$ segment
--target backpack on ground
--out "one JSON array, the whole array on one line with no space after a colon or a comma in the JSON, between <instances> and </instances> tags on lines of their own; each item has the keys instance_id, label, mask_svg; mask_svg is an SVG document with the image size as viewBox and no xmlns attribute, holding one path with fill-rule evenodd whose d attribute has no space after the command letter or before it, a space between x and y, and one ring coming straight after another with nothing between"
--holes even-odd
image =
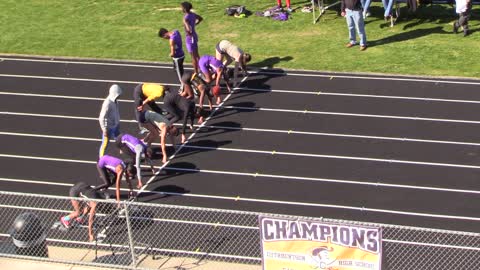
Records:
<instances>
[{"instance_id":1,"label":"backpack on ground","mask_svg":"<svg viewBox=\"0 0 480 270\"><path fill-rule=\"evenodd\" d=\"M287 12L281 11L283 12L276 13L271 16L271 17L273 20L282 21L287 21L289 18L289 14Z\"/></svg>"},{"instance_id":2,"label":"backpack on ground","mask_svg":"<svg viewBox=\"0 0 480 270\"><path fill-rule=\"evenodd\" d=\"M227 7L225 11L225 14L229 16L238 16L242 14L245 14L246 8L245 10L245 6L237 5L234 5Z\"/></svg>"}]
</instances>

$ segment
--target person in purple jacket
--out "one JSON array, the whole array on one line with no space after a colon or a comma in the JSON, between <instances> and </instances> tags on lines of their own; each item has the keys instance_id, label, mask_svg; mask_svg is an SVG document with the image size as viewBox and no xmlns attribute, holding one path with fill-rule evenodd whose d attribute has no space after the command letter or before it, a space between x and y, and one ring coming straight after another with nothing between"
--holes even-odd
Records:
<instances>
[{"instance_id":1,"label":"person in purple jacket","mask_svg":"<svg viewBox=\"0 0 480 270\"><path fill-rule=\"evenodd\" d=\"M192 64L195 72L198 73L198 63L199 59L198 44L198 36L195 30L195 26L199 24L203 19L201 16L191 11L193 7L191 3L187 2L182 2L181 7L184 14L185 14L183 18L183 22L186 34L185 42L187 50L191 55L192 59Z\"/></svg>"},{"instance_id":2,"label":"person in purple jacket","mask_svg":"<svg viewBox=\"0 0 480 270\"><path fill-rule=\"evenodd\" d=\"M183 66L185 56L182 45L182 39L181 35L178 30L174 30L170 31L164 28L160 28L158 35L162 38L169 40L170 52L170 57L172 57L174 68L177 74L180 83L182 83L181 78L184 72L184 64ZM183 90L183 84L182 87Z\"/></svg>"},{"instance_id":3,"label":"person in purple jacket","mask_svg":"<svg viewBox=\"0 0 480 270\"><path fill-rule=\"evenodd\" d=\"M203 75L203 78L206 83L209 84L215 79L215 87L220 87L220 80L224 74L225 69L223 63L217 59L213 56L209 55L203 55L199 61L199 67ZM229 85L228 80L225 80L226 85L229 92L231 92L231 89ZM215 103L220 104L221 101L220 96L216 96L217 100Z\"/></svg>"},{"instance_id":4,"label":"person in purple jacket","mask_svg":"<svg viewBox=\"0 0 480 270\"><path fill-rule=\"evenodd\" d=\"M155 173L152 161L151 159L153 155L153 150L142 142L141 140L136 137L129 134L120 134L116 139L116 146L120 149L120 153L123 153L127 155L133 160L135 160L135 165L138 183L136 188L140 188L143 186L142 182L141 169L140 164L141 166L141 160L143 160L150 165L151 170L153 175Z\"/></svg>"},{"instance_id":5,"label":"person in purple jacket","mask_svg":"<svg viewBox=\"0 0 480 270\"><path fill-rule=\"evenodd\" d=\"M97 163L97 169L99 173L101 178L104 183L94 188L96 190L106 190L115 183L116 185L116 200L120 202L120 183L123 175L125 172L125 178L127 182L130 192L128 197L133 197L133 191L131 183L131 178L133 178L136 173L136 170L133 164L128 163L126 164L121 160L115 157L107 155L103 155Z\"/></svg>"}]
</instances>

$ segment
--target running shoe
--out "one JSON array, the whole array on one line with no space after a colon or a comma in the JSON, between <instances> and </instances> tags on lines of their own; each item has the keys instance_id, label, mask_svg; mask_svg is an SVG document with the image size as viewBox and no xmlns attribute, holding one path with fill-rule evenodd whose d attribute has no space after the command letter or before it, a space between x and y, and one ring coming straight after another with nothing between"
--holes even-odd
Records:
<instances>
[{"instance_id":1,"label":"running shoe","mask_svg":"<svg viewBox=\"0 0 480 270\"><path fill-rule=\"evenodd\" d=\"M66 228L70 228L71 222L71 220L67 217L69 216L62 216L60 220L62 225Z\"/></svg>"}]
</instances>

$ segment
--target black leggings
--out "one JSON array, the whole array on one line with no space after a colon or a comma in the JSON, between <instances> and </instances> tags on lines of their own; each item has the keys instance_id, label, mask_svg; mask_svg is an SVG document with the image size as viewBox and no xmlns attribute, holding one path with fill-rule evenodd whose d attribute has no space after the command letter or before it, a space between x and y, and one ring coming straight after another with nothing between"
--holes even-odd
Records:
<instances>
[{"instance_id":1,"label":"black leggings","mask_svg":"<svg viewBox=\"0 0 480 270\"><path fill-rule=\"evenodd\" d=\"M184 57L180 57L182 58L172 58L174 69L176 71L178 78L180 82L181 83L182 83L182 79L181 79L184 73Z\"/></svg>"},{"instance_id":2,"label":"black leggings","mask_svg":"<svg viewBox=\"0 0 480 270\"><path fill-rule=\"evenodd\" d=\"M114 180L115 176L111 173L109 171L107 168L101 168L97 166L97 169L99 173L100 177L103 182L104 183L94 188L95 190L99 190L106 189L114 184Z\"/></svg>"}]
</instances>

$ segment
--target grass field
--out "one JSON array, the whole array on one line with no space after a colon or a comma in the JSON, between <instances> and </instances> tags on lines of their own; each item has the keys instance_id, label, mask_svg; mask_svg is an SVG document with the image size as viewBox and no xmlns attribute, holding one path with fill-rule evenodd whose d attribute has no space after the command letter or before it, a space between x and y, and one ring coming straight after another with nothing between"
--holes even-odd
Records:
<instances>
[{"instance_id":1,"label":"grass field","mask_svg":"<svg viewBox=\"0 0 480 270\"><path fill-rule=\"evenodd\" d=\"M229 39L253 55L252 65L298 69L387 73L445 76L480 77L480 63L477 55L480 50L480 24L478 20L479 8L475 7L470 24L473 33L465 38L460 34L452 34L452 25L455 18L454 8L447 5L435 5L420 8L415 15L407 16L406 8L401 9L403 16L393 28L387 26L383 19L383 7L377 1L371 6L372 16L366 19L366 27L369 49L360 53L358 46L348 49L344 46L348 40L348 33L345 21L335 10L329 10L314 26L311 13L294 12L292 20L280 22L252 15L247 18L241 19L224 15L224 8L231 4L244 4L252 13L275 5L275 0L192 0L196 12L204 17L204 22L198 26L200 41L200 54L214 54L214 45L222 39ZM0 5L0 22L2 29L0 40L0 53L123 59L169 62L168 42L157 37L158 28L179 29L184 38L179 1L158 0L1 0ZM310 1L292 0L293 7L301 7Z\"/></svg>"}]
</instances>

